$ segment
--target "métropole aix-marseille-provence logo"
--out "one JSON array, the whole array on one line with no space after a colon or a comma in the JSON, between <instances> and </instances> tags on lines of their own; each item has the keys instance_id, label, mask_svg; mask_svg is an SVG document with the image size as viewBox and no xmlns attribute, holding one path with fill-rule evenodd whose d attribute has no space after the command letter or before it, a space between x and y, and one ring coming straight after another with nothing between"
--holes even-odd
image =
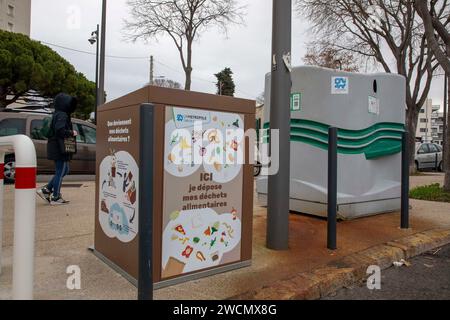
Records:
<instances>
[{"instance_id":1,"label":"m\u00e9tropole aix-marseille-provence logo","mask_svg":"<svg viewBox=\"0 0 450 320\"><path fill-rule=\"evenodd\" d=\"M184 118L185 117L181 114L177 114L176 116L176 120L179 122L183 122Z\"/></svg>"}]
</instances>

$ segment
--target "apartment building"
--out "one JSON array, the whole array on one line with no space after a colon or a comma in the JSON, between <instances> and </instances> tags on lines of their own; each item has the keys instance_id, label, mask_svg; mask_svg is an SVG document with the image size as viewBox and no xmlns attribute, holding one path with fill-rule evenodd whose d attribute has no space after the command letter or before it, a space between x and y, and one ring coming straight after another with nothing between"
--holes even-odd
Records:
<instances>
[{"instance_id":1,"label":"apartment building","mask_svg":"<svg viewBox=\"0 0 450 320\"><path fill-rule=\"evenodd\" d=\"M440 105L433 105L432 99L427 99L422 109L420 110L416 132L416 139L426 142L433 141L433 118L440 109Z\"/></svg>"},{"instance_id":2,"label":"apartment building","mask_svg":"<svg viewBox=\"0 0 450 320\"><path fill-rule=\"evenodd\" d=\"M0 0L0 29L12 32L21 33L30 36L31 18L31 0Z\"/></svg>"},{"instance_id":3,"label":"apartment building","mask_svg":"<svg viewBox=\"0 0 450 320\"><path fill-rule=\"evenodd\" d=\"M432 115L432 141L438 144L443 145L444 124L444 116L443 112L434 112Z\"/></svg>"}]
</instances>

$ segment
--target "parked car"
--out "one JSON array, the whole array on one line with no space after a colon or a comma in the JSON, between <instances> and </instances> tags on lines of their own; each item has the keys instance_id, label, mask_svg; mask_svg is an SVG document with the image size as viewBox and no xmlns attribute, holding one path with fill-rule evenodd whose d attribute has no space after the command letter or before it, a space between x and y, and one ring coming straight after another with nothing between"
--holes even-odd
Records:
<instances>
[{"instance_id":1,"label":"parked car","mask_svg":"<svg viewBox=\"0 0 450 320\"><path fill-rule=\"evenodd\" d=\"M38 174L54 174L54 162L47 159L47 140L43 133L44 120L52 114L33 112L0 112L0 136L6 136L20 134L24 134L31 138L36 148L37 164L37 168ZM74 129L79 132L77 139L77 153L73 158L70 165L70 172L74 174L95 174L96 146L96 128L94 124L78 119L73 119ZM14 154L9 154L5 156L5 182L14 182L15 176L15 158Z\"/></svg>"},{"instance_id":2,"label":"parked car","mask_svg":"<svg viewBox=\"0 0 450 320\"><path fill-rule=\"evenodd\" d=\"M430 169L437 169L442 172L443 168L443 156L442 147L437 144L433 143L416 143L416 147L415 162L417 170Z\"/></svg>"}]
</instances>

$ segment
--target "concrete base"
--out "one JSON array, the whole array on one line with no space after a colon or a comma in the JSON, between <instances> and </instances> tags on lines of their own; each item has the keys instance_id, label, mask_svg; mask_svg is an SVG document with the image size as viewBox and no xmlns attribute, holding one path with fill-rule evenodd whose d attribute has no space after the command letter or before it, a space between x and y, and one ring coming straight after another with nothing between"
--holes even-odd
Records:
<instances>
[{"instance_id":1,"label":"concrete base","mask_svg":"<svg viewBox=\"0 0 450 320\"><path fill-rule=\"evenodd\" d=\"M391 199L387 199L363 202L359 202L342 204L338 204L338 218L342 220L351 220L357 218L365 217L378 214L394 212L400 210L400 198L393 198ZM290 198L290 210L295 212L308 214L323 217L327 217L327 204L324 203ZM267 194L258 193L257 196L258 205L266 207L267 205Z\"/></svg>"},{"instance_id":2,"label":"concrete base","mask_svg":"<svg viewBox=\"0 0 450 320\"><path fill-rule=\"evenodd\" d=\"M155 290L180 284L185 282L192 281L212 276L231 271L251 266L251 261L245 261L243 262L235 263L200 272L197 273L179 277L175 279L165 280L160 282L154 283L154 288ZM138 286L138 281L127 273L121 268L102 254L93 248L92 251L95 256L105 263L115 271L124 277L129 282L136 287Z\"/></svg>"}]
</instances>

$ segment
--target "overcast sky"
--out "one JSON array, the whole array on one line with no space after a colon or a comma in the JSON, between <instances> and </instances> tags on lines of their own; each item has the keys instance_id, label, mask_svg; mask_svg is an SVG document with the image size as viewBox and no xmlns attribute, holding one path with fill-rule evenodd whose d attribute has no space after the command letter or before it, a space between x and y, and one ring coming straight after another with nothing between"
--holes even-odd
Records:
<instances>
[{"instance_id":1,"label":"overcast sky","mask_svg":"<svg viewBox=\"0 0 450 320\"><path fill-rule=\"evenodd\" d=\"M194 46L192 90L211 93L215 93L214 74L226 67L233 69L236 86L236 96L255 99L264 89L264 76L270 69L272 0L239 0L243 5L247 5L246 26L230 26L227 37L213 27L201 36ZM123 31L124 19L129 15L125 0L108 1L107 20L107 56L136 57L136 59L107 58L106 73L106 89L109 101L141 87L149 82L149 55L153 54L155 61L155 76L163 76L179 82L184 85L184 75L179 58L178 52L169 38L161 37L158 41L130 43L125 41ZM31 38L60 46L95 53L95 46L91 46L87 40L101 18L101 0L32 0L32 15ZM294 16L293 22L292 49L293 65L300 65L305 52L305 44L308 40L307 22ZM95 55L91 55L53 47L58 52L91 80L95 79ZM437 80L430 95L434 104L442 104L443 82Z\"/></svg>"}]
</instances>

